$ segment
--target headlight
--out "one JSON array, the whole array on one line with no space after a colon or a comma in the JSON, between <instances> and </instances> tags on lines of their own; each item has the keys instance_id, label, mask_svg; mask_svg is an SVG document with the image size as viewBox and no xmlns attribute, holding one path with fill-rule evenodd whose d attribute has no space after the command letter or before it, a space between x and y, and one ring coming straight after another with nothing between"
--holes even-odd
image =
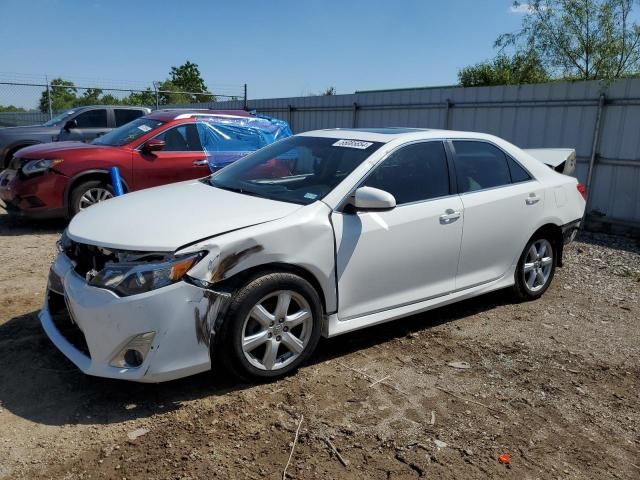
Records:
<instances>
[{"instance_id":1,"label":"headlight","mask_svg":"<svg viewBox=\"0 0 640 480\"><path fill-rule=\"evenodd\" d=\"M42 172L46 172L52 167L63 162L63 159L41 159L37 160L32 160L28 162L22 166L22 171L24 175L29 175Z\"/></svg>"},{"instance_id":2,"label":"headlight","mask_svg":"<svg viewBox=\"0 0 640 480\"><path fill-rule=\"evenodd\" d=\"M204 256L204 252L175 258L158 263L143 263L139 262L107 264L89 283L94 286L111 290L121 296L135 295L157 289L180 281L191 268Z\"/></svg>"}]
</instances>

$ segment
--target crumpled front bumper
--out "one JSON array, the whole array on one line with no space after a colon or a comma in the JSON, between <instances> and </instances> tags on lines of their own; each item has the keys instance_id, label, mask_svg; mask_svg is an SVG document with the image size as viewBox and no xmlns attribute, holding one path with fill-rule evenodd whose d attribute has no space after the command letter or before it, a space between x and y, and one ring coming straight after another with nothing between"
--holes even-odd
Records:
<instances>
[{"instance_id":1,"label":"crumpled front bumper","mask_svg":"<svg viewBox=\"0 0 640 480\"><path fill-rule=\"evenodd\" d=\"M149 292L128 297L119 297L111 291L91 286L75 272L71 260L61 252L52 266L44 306L38 316L47 335L60 351L85 373L90 375L142 382L160 382L183 377L211 369L208 338L202 334L203 315L210 311L211 293L189 283L181 282ZM133 338L147 332L155 332L150 350L139 367L122 368L111 365L112 361ZM63 304L62 314L50 306Z\"/></svg>"}]
</instances>

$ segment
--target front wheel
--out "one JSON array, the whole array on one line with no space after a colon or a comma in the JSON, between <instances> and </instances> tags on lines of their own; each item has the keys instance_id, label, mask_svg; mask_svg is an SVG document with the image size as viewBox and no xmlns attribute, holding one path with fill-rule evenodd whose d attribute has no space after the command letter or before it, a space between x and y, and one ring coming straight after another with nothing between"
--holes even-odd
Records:
<instances>
[{"instance_id":1,"label":"front wheel","mask_svg":"<svg viewBox=\"0 0 640 480\"><path fill-rule=\"evenodd\" d=\"M71 195L70 208L70 216L72 217L81 211L95 204L111 198L114 196L112 186L99 180L91 180L83 183L74 188Z\"/></svg>"},{"instance_id":2,"label":"front wheel","mask_svg":"<svg viewBox=\"0 0 640 480\"><path fill-rule=\"evenodd\" d=\"M520 258L515 275L515 283L513 290L517 298L524 301L537 299L547 290L554 276L556 265L556 256L552 241L545 234L540 234L535 236L529 241Z\"/></svg>"},{"instance_id":3,"label":"front wheel","mask_svg":"<svg viewBox=\"0 0 640 480\"><path fill-rule=\"evenodd\" d=\"M221 330L221 339L217 344L223 361L232 372L241 377L268 379L282 377L295 370L310 357L319 342L322 313L321 303L317 292L306 280L294 274L288 273L270 273L252 280L234 295Z\"/></svg>"}]
</instances>

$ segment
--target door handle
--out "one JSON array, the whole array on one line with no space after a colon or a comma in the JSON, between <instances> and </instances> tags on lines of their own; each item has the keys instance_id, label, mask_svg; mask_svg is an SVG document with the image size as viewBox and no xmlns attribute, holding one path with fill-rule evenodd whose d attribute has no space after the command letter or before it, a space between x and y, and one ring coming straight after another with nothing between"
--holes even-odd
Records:
<instances>
[{"instance_id":1,"label":"door handle","mask_svg":"<svg viewBox=\"0 0 640 480\"><path fill-rule=\"evenodd\" d=\"M195 166L204 166L208 165L208 161L203 159L204 160L197 160L193 161L192 165Z\"/></svg>"},{"instance_id":2,"label":"door handle","mask_svg":"<svg viewBox=\"0 0 640 480\"><path fill-rule=\"evenodd\" d=\"M540 201L540 197L534 193L531 193L529 196L525 201L527 205L533 205L539 202Z\"/></svg>"},{"instance_id":3,"label":"door handle","mask_svg":"<svg viewBox=\"0 0 640 480\"><path fill-rule=\"evenodd\" d=\"M453 222L457 220L461 216L461 212L459 211L455 211L452 209L447 209L444 214L439 217L441 225L442 224L448 224Z\"/></svg>"}]
</instances>

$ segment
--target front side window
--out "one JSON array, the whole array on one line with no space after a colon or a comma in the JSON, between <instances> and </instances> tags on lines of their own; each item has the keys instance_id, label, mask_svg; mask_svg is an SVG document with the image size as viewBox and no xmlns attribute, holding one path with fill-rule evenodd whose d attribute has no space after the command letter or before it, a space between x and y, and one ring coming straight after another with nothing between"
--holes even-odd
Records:
<instances>
[{"instance_id":1,"label":"front side window","mask_svg":"<svg viewBox=\"0 0 640 480\"><path fill-rule=\"evenodd\" d=\"M365 181L362 185L380 189L391 193L395 198L398 205L446 196L450 194L448 165L443 143L438 141L432 141L412 144L401 148L393 153L379 165Z\"/></svg>"},{"instance_id":2,"label":"front side window","mask_svg":"<svg viewBox=\"0 0 640 480\"><path fill-rule=\"evenodd\" d=\"M375 142L344 140L332 138L293 136L267 146L237 161L204 180L212 186L251 195L300 204L309 204L324 197L366 159L379 149L382 143Z\"/></svg>"},{"instance_id":3,"label":"front side window","mask_svg":"<svg viewBox=\"0 0 640 480\"><path fill-rule=\"evenodd\" d=\"M79 114L75 119L77 123L79 129L86 128L108 128L107 119L107 109L95 109Z\"/></svg>"},{"instance_id":4,"label":"front side window","mask_svg":"<svg viewBox=\"0 0 640 480\"><path fill-rule=\"evenodd\" d=\"M127 144L159 127L165 123L161 121L143 117L135 120L111 131L93 141L92 144L98 145L119 146Z\"/></svg>"},{"instance_id":5,"label":"front side window","mask_svg":"<svg viewBox=\"0 0 640 480\"><path fill-rule=\"evenodd\" d=\"M511 178L506 156L500 149L486 142L470 141L452 141L456 155L454 159L459 193L464 193L511 184Z\"/></svg>"},{"instance_id":6,"label":"front side window","mask_svg":"<svg viewBox=\"0 0 640 480\"><path fill-rule=\"evenodd\" d=\"M202 151L202 146L197 128L195 123L187 123L167 130L158 135L156 138L164 141L165 145L162 151L167 151L171 152L184 151L188 152L193 151Z\"/></svg>"}]
</instances>

